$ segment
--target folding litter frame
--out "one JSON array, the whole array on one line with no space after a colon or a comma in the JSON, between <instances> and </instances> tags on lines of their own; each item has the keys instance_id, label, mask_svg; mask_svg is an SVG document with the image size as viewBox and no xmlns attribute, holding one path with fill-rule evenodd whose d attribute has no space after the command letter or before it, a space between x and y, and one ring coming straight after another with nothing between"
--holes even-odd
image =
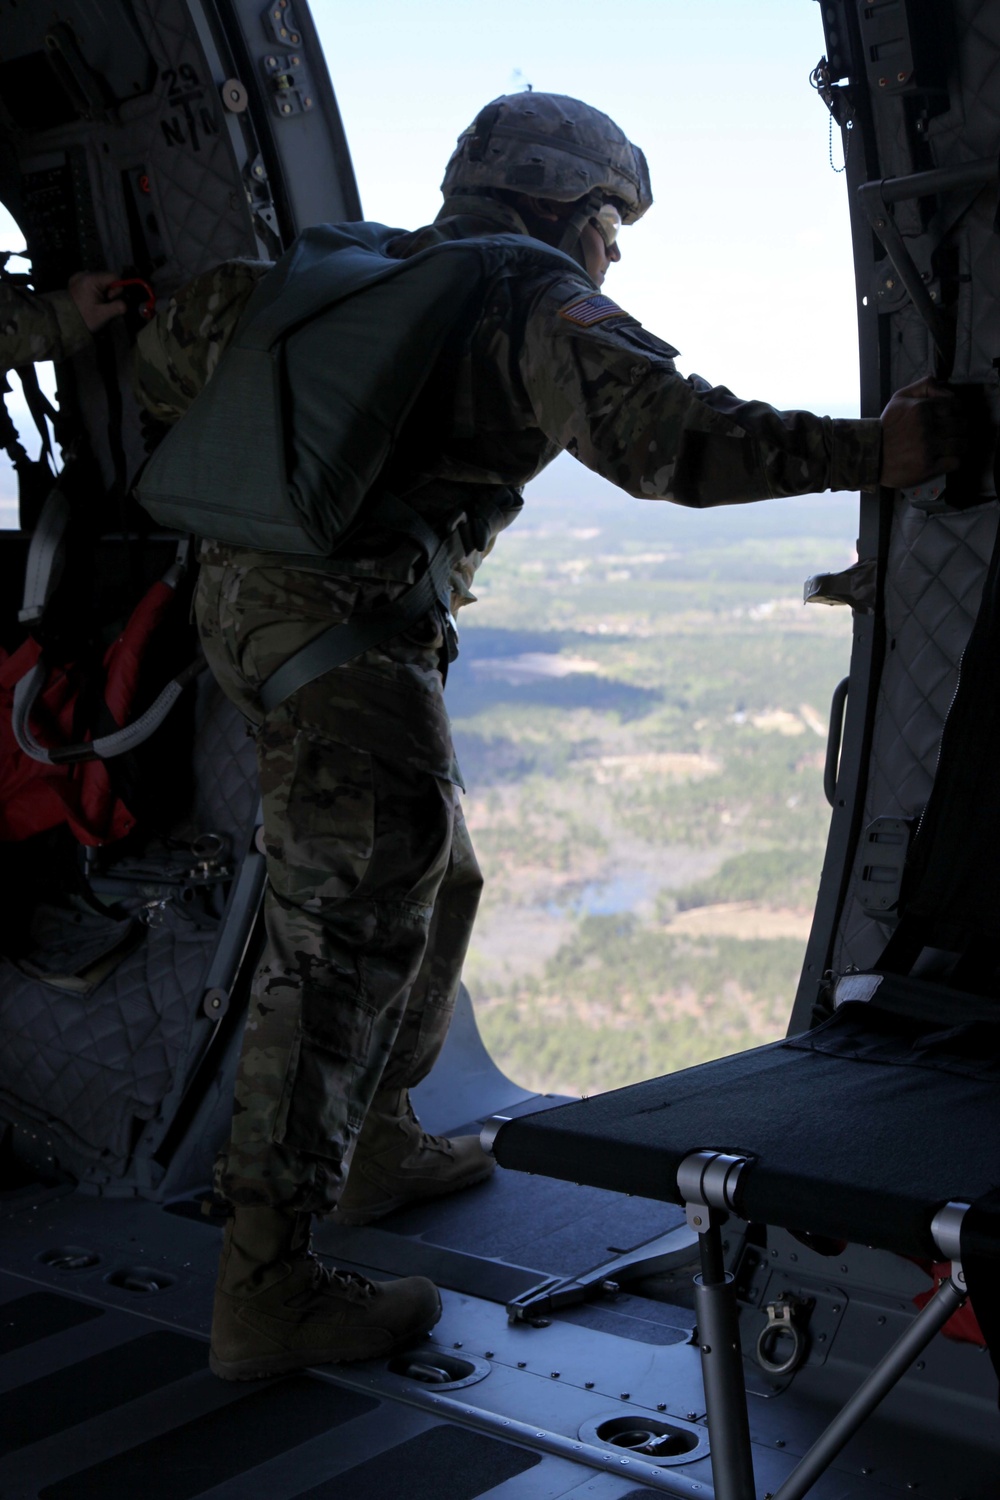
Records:
<instances>
[{"instance_id":1,"label":"folding litter frame","mask_svg":"<svg viewBox=\"0 0 1000 1500\"><path fill-rule=\"evenodd\" d=\"M682 1204L699 1237L701 1272L695 1279L696 1310L716 1500L754 1500L755 1492L734 1277L724 1269L720 1225L730 1213L748 1221L870 1245L905 1255L952 1262L950 1276L774 1494L773 1500L799 1500L828 1468L845 1444L972 1290L974 1305L991 1345L993 1287L1000 1253L1000 1111L996 1107L1000 1060L995 1002L898 975L851 975L840 981L836 1013L813 1030L755 1050L600 1096L507 1121L494 1117L483 1138L502 1166Z\"/></svg>"}]
</instances>

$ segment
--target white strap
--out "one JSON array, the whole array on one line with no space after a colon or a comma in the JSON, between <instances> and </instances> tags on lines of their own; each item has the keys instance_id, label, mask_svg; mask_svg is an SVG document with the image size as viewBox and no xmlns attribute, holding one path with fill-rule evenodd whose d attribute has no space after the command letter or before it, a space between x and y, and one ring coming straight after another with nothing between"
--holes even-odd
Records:
<instances>
[{"instance_id":1,"label":"white strap","mask_svg":"<svg viewBox=\"0 0 1000 1500\"><path fill-rule=\"evenodd\" d=\"M41 617L62 576L65 558L63 543L70 512L69 502L56 484L46 499L31 539L27 559L23 603L18 618L22 623L32 624Z\"/></svg>"}]
</instances>

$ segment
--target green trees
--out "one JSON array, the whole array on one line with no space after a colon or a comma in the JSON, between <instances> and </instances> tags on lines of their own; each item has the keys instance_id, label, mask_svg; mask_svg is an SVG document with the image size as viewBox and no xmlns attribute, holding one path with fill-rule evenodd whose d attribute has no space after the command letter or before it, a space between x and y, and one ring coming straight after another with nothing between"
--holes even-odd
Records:
<instances>
[{"instance_id":1,"label":"green trees","mask_svg":"<svg viewBox=\"0 0 1000 1500\"><path fill-rule=\"evenodd\" d=\"M580 508L550 500L542 508L544 537L514 527L476 579L480 603L462 615L462 652L447 689L468 791L466 811L488 885L466 973L484 1036L498 1062L519 1082L544 1092L591 1093L756 1045L783 1035L794 994L823 858L828 816L821 785L829 695L848 667L850 613L801 606L801 578L846 561L854 517L842 501L808 497L790 517L785 538L767 508L734 508L725 518L684 516L672 543L673 508L623 503L610 526L580 527Z\"/></svg>"}]
</instances>

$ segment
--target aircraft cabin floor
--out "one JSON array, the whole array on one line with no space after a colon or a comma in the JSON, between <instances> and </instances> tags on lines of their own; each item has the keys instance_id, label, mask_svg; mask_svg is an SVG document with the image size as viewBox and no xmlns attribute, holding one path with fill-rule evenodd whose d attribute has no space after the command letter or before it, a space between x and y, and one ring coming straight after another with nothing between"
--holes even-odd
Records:
<instances>
[{"instance_id":1,"label":"aircraft cabin floor","mask_svg":"<svg viewBox=\"0 0 1000 1500\"><path fill-rule=\"evenodd\" d=\"M204 1189L165 1203L84 1194L70 1183L50 1184L10 1156L0 1162L0 1497L4 1500L497 1500L631 1500L654 1493L711 1500L713 1490L700 1363L689 1302L694 1239L676 1206L500 1169L479 1187L358 1229L318 1224L315 1248L335 1263L382 1277L422 1272L441 1287L445 1313L427 1343L396 1358L266 1381L226 1384L207 1369L207 1340L221 1226L202 1210ZM895 1257L851 1247L844 1265L817 1255L786 1235L769 1231L768 1245L744 1259L742 1342L752 1353L768 1302L795 1286L812 1300L808 1353L794 1377L772 1378L746 1360L757 1493L761 1500L778 1486L884 1347L915 1315L911 1297L928 1283L922 1271ZM994 1378L984 1351L938 1339L812 1492L816 1500L875 1500L917 1492L917 1500L996 1500L1000 1447ZM558 1101L531 1096L502 1076L483 1046L464 992L439 1065L414 1094L419 1117L432 1132L478 1129L485 1117L537 1109ZM619 1276L612 1263L632 1251L661 1254L655 1275L530 1321L508 1322L507 1304L554 1278ZM636 1432L667 1440L658 1454L636 1451ZM742 1243L735 1220L729 1258L734 1261Z\"/></svg>"},{"instance_id":2,"label":"aircraft cabin floor","mask_svg":"<svg viewBox=\"0 0 1000 1500\"><path fill-rule=\"evenodd\" d=\"M700 1369L687 1307L628 1292L554 1313L545 1326L509 1325L504 1304L549 1276L573 1273L670 1230L684 1251L679 1209L500 1170L490 1182L437 1205L398 1213L374 1227L350 1231L322 1224L316 1237L323 1253L378 1274L416 1269L437 1277L446 1309L428 1344L404 1357L259 1383L225 1384L208 1373L205 1348L220 1231L193 1198L167 1205L86 1196L67 1186L11 1185L0 1195L3 1246L0 1279L0 1491L5 1500L209 1500L613 1500L658 1493L712 1497ZM815 1487L816 1500L917 1493L925 1500L995 1495L996 1454L962 1455L935 1429L911 1388L847 1448L835 1470ZM751 1403L758 1495L774 1490L823 1423L824 1395L858 1380L855 1340L838 1372L816 1363L809 1392L769 1390L759 1378ZM688 1449L663 1463L603 1441L597 1431L657 1423L672 1427ZM900 1307L898 1297L855 1294L857 1316ZM941 1356L981 1366L980 1352L947 1346ZM412 1378L430 1365L454 1377L443 1385Z\"/></svg>"}]
</instances>

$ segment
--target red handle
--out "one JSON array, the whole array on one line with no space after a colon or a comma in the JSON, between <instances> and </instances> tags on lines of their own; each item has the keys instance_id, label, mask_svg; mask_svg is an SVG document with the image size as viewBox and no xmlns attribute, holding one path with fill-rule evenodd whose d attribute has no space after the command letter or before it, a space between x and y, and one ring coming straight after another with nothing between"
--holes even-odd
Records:
<instances>
[{"instance_id":1,"label":"red handle","mask_svg":"<svg viewBox=\"0 0 1000 1500\"><path fill-rule=\"evenodd\" d=\"M155 315L155 295L151 286L146 280L136 277L115 281L106 288L109 294L130 286L139 286L145 291L147 299L139 309L140 315L147 321L152 319Z\"/></svg>"}]
</instances>

